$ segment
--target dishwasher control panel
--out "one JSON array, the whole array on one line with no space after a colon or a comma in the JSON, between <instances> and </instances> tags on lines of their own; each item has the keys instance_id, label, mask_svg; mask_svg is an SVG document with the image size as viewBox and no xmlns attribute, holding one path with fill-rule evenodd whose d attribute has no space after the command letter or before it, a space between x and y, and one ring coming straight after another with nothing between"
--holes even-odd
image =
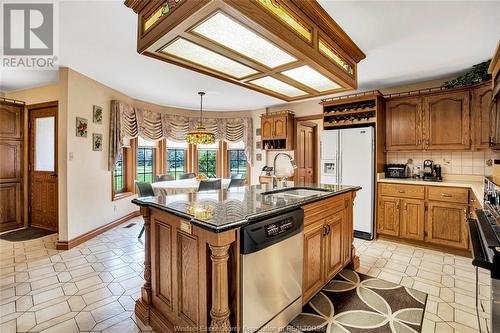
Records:
<instances>
[{"instance_id":1,"label":"dishwasher control panel","mask_svg":"<svg viewBox=\"0 0 500 333\"><path fill-rule=\"evenodd\" d=\"M272 237L277 236L293 228L294 224L294 222L293 218L288 218L283 220L272 223L265 226L265 231L266 237Z\"/></svg>"}]
</instances>

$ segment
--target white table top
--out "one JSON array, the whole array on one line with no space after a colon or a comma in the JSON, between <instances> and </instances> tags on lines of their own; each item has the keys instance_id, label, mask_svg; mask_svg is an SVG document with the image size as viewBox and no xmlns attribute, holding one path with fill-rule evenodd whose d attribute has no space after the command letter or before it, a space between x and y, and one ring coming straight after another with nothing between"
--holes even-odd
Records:
<instances>
[{"instance_id":1,"label":"white table top","mask_svg":"<svg viewBox=\"0 0 500 333\"><path fill-rule=\"evenodd\" d=\"M156 194L163 195L169 195L183 193L187 193L196 192L198 189L200 181L194 178L190 179L174 180L168 181L164 181L152 183L152 186ZM227 188L229 184L231 179L227 179L223 178L221 181L223 188Z\"/></svg>"}]
</instances>

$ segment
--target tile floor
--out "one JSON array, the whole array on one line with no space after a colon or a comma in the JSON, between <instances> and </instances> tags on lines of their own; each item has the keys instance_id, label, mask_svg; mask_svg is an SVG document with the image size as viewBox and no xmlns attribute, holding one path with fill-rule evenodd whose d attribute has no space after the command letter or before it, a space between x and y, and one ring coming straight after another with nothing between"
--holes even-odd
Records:
<instances>
[{"instance_id":1,"label":"tile floor","mask_svg":"<svg viewBox=\"0 0 500 333\"><path fill-rule=\"evenodd\" d=\"M137 238L143 219L139 218L129 221L136 224L129 228L124 228L127 224L119 226L69 251L55 251L56 236L49 236L33 241L12 243L0 240L0 332L53 332L60 333L83 332L117 332L121 333L149 331L134 315L134 303L140 294L140 287L143 283L143 244ZM469 259L380 240L371 242L356 240L356 246L361 259L360 272L429 293L422 332L477 332L477 322L475 312L475 274ZM480 274L480 286L481 304L485 310L479 314L483 325L488 320L489 302L489 277L483 270Z\"/></svg>"}]
</instances>

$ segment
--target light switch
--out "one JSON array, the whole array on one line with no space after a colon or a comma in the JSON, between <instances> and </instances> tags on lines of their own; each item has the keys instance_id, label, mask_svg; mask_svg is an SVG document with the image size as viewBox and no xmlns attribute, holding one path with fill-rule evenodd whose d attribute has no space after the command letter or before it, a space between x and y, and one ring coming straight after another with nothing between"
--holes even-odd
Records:
<instances>
[{"instance_id":1,"label":"light switch","mask_svg":"<svg viewBox=\"0 0 500 333\"><path fill-rule=\"evenodd\" d=\"M69 161L72 161L74 157L74 156L73 152L69 152Z\"/></svg>"}]
</instances>

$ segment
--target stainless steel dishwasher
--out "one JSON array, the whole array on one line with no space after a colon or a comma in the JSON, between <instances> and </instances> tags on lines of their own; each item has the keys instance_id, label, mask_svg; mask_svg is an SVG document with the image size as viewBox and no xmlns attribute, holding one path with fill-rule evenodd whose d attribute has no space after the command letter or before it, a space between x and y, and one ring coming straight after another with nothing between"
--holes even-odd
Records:
<instances>
[{"instance_id":1,"label":"stainless steel dishwasher","mask_svg":"<svg viewBox=\"0 0 500 333\"><path fill-rule=\"evenodd\" d=\"M302 302L303 232L303 212L301 208L272 217L253 222L241 229L241 321L243 332L270 331L277 331L285 326L301 312Z\"/></svg>"}]
</instances>

